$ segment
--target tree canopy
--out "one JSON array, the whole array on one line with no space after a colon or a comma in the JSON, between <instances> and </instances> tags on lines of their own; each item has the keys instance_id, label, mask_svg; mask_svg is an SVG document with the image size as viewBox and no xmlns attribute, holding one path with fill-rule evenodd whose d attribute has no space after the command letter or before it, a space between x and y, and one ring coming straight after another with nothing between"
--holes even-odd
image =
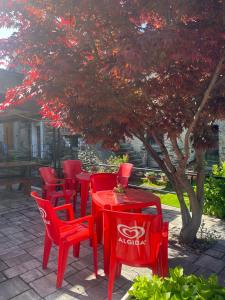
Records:
<instances>
[{"instance_id":1,"label":"tree canopy","mask_svg":"<svg viewBox=\"0 0 225 300\"><path fill-rule=\"evenodd\" d=\"M204 149L213 145L211 130L214 120L225 118L225 0L153 0L42 0L9 0L0 2L0 18L2 26L13 27L18 30L8 39L0 41L0 58L9 59L11 68L19 68L26 74L23 84L8 91L2 108L34 98L39 101L43 116L76 132L82 133L89 142L103 141L106 146L111 146L123 138L135 136L141 139L148 150L172 182L178 180L178 176L184 175L190 152L190 142L199 155ZM174 165L166 148L163 136L171 142L178 164ZM163 155L159 156L148 143L149 137L153 138L160 147ZM182 148L177 144L182 132L186 132ZM189 196L195 192L189 189Z\"/></svg>"},{"instance_id":2,"label":"tree canopy","mask_svg":"<svg viewBox=\"0 0 225 300\"><path fill-rule=\"evenodd\" d=\"M0 46L2 58L10 57L12 67L17 66L24 69L26 76L22 85L9 91L6 99L7 103L17 103L35 96L41 101L43 116L64 122L68 126L83 133L90 140L103 139L108 143L116 141L125 135L132 135L140 130L152 134L157 130L157 135L167 134L174 137L179 136L184 129L189 127L197 111L217 65L224 54L224 1L134 1L109 1L105 0L91 1L32 1L1 1L1 25L16 27L18 31L9 40L1 40ZM201 115L200 126L195 130L200 144L204 144L204 135L208 129L208 125L218 117L224 117L224 72L217 75L217 84L210 95L210 100Z\"/></svg>"}]
</instances>

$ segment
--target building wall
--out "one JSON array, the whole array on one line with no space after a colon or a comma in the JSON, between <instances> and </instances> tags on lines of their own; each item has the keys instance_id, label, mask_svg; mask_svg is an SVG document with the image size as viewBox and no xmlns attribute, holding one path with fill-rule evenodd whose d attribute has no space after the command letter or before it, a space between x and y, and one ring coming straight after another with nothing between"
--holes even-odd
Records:
<instances>
[{"instance_id":1,"label":"building wall","mask_svg":"<svg viewBox=\"0 0 225 300\"><path fill-rule=\"evenodd\" d=\"M133 139L128 139L127 142L131 144L134 150L134 151L139 152L142 150L143 144L138 138L134 137Z\"/></svg>"}]
</instances>

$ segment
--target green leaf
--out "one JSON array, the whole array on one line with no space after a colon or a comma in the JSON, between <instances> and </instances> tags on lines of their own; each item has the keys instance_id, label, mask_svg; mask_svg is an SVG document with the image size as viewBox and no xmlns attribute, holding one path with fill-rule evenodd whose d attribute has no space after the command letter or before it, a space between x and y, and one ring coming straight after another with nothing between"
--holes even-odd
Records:
<instances>
[{"instance_id":1,"label":"green leaf","mask_svg":"<svg viewBox=\"0 0 225 300\"><path fill-rule=\"evenodd\" d=\"M135 279L132 288L132 290L128 293L138 300L182 300L220 300L225 299L225 288L219 285L218 286L217 278L214 274L207 279L193 275L184 275L183 270L180 266L170 270L170 277L166 278L161 278L157 276L153 276L150 280L148 278L140 276Z\"/></svg>"}]
</instances>

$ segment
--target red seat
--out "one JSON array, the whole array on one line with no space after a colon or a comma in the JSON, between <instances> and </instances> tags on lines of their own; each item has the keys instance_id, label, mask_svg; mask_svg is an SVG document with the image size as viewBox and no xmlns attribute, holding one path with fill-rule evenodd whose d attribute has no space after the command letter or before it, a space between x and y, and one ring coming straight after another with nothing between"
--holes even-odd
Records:
<instances>
[{"instance_id":1,"label":"red seat","mask_svg":"<svg viewBox=\"0 0 225 300\"><path fill-rule=\"evenodd\" d=\"M148 267L152 269L153 274L157 274L161 276L167 276L168 272L168 222L162 223L162 219L161 215L148 215L115 211L108 210L104 210L104 264L108 266L109 276L108 295L108 299L111 300L115 277L116 273L121 269L121 264L137 267Z\"/></svg>"},{"instance_id":2,"label":"red seat","mask_svg":"<svg viewBox=\"0 0 225 300\"><path fill-rule=\"evenodd\" d=\"M42 197L51 201L56 205L59 198L64 198L66 203L68 203L71 201L72 197L76 195L75 191L67 189L66 189L64 180L58 179L55 172L54 168L48 167L42 167L40 168L39 169L40 175L43 181L42 196ZM56 188L61 188L61 190L56 190Z\"/></svg>"},{"instance_id":3,"label":"red seat","mask_svg":"<svg viewBox=\"0 0 225 300\"><path fill-rule=\"evenodd\" d=\"M92 216L86 216L75 220L73 214L73 209L71 204L67 204L60 206L56 207L52 207L49 201L47 201L39 197L37 193L34 192L30 194L35 200L37 204L41 214L46 230L44 246L43 265L43 269L46 269L47 267L50 251L53 243L59 247L58 260L57 280L56 287L59 288L62 286L62 283L66 266L67 259L69 248L73 245L73 252L75 257L79 257L80 242L89 239L92 241L93 250L94 268L95 275L97 276L97 241L96 234L94 230L94 220ZM66 210L70 221L64 221L58 218L56 212L61 210Z\"/></svg>"},{"instance_id":4,"label":"red seat","mask_svg":"<svg viewBox=\"0 0 225 300\"><path fill-rule=\"evenodd\" d=\"M117 175L117 183L119 183L125 187L129 186L128 185L128 182L129 178L131 175L133 167L133 164L129 163L121 163Z\"/></svg>"}]
</instances>

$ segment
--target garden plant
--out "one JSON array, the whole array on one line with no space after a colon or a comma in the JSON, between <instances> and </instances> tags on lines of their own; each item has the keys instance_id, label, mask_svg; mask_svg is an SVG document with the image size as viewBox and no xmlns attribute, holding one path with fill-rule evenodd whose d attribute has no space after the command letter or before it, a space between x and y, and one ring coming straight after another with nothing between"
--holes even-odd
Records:
<instances>
[{"instance_id":1,"label":"garden plant","mask_svg":"<svg viewBox=\"0 0 225 300\"><path fill-rule=\"evenodd\" d=\"M212 169L212 174L209 178L208 177L204 186L205 193L204 212L206 214L217 217L223 219L225 219L225 162L223 162L219 165L214 165Z\"/></svg>"},{"instance_id":2,"label":"garden plant","mask_svg":"<svg viewBox=\"0 0 225 300\"><path fill-rule=\"evenodd\" d=\"M193 275L184 275L183 270L180 266L175 268L170 270L170 276L165 278L154 276L150 279L140 276L135 279L132 287L129 293L131 295L130 299L143 300L179 300L183 299L188 300L223 300L225 297L225 288L219 285L217 281L217 278L214 274L207 279Z\"/></svg>"}]
</instances>

